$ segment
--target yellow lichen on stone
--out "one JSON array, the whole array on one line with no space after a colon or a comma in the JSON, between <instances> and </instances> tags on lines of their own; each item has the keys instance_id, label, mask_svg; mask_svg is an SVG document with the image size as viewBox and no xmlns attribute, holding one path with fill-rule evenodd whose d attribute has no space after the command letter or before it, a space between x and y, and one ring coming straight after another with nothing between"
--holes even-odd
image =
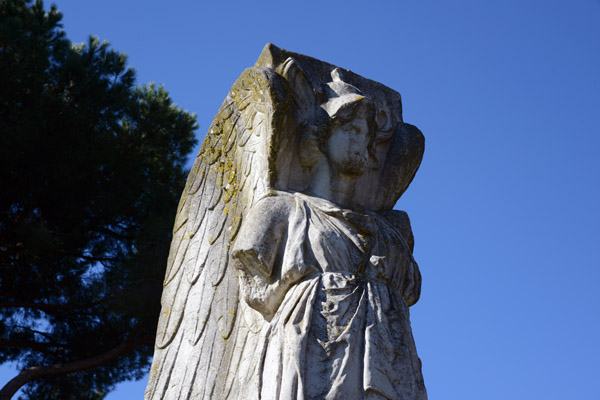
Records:
<instances>
[{"instance_id":1,"label":"yellow lichen on stone","mask_svg":"<svg viewBox=\"0 0 600 400\"><path fill-rule=\"evenodd\" d=\"M236 236L240 225L241 219L239 216L240 215L236 215L233 220L231 224L228 229L231 233L231 235L230 239L233 241L235 237Z\"/></svg>"},{"instance_id":2,"label":"yellow lichen on stone","mask_svg":"<svg viewBox=\"0 0 600 400\"><path fill-rule=\"evenodd\" d=\"M222 181L223 189L223 194L222 201L227 204L232 198L236 196L238 192L237 173L236 168L233 161L233 157L230 153L225 160L221 162L220 166L222 170L224 181Z\"/></svg>"},{"instance_id":3,"label":"yellow lichen on stone","mask_svg":"<svg viewBox=\"0 0 600 400\"><path fill-rule=\"evenodd\" d=\"M207 151L206 153L208 158L207 160L208 164L213 164L221 158L222 153L222 149L220 148L214 147L210 147Z\"/></svg>"}]
</instances>

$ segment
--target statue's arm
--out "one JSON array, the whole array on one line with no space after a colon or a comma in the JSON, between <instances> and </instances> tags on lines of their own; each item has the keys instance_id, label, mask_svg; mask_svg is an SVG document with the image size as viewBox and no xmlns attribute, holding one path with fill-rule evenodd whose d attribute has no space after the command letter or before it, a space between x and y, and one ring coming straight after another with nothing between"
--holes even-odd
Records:
<instances>
[{"instance_id":1,"label":"statue's arm","mask_svg":"<svg viewBox=\"0 0 600 400\"><path fill-rule=\"evenodd\" d=\"M409 307L419 301L421 289L421 274L417 263L414 259L412 255L414 248L414 238L408 214L404 211L395 210L391 210L384 213L387 220L401 236L405 242L401 244L405 248L401 250L406 252L402 290L402 296Z\"/></svg>"},{"instance_id":2,"label":"statue's arm","mask_svg":"<svg viewBox=\"0 0 600 400\"><path fill-rule=\"evenodd\" d=\"M278 196L263 198L249 210L233 245L231 253L234 268L239 271L240 285L242 296L248 305L260 312L267 317L272 316L276 311L281 300L276 289L279 285L278 278L280 274L280 261L283 255L290 213L290 203L288 199Z\"/></svg>"},{"instance_id":3,"label":"statue's arm","mask_svg":"<svg viewBox=\"0 0 600 400\"><path fill-rule=\"evenodd\" d=\"M236 268L261 275L268 279L272 274L276 258L279 254L282 242L286 234L289 217L289 203L280 197L275 196L261 199L249 212L243 222L232 249L232 255Z\"/></svg>"}]
</instances>

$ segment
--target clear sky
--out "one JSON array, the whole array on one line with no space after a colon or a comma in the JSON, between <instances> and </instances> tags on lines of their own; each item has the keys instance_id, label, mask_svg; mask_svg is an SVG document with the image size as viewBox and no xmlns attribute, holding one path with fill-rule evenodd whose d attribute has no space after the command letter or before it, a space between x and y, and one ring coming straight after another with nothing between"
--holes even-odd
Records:
<instances>
[{"instance_id":1,"label":"clear sky","mask_svg":"<svg viewBox=\"0 0 600 400\"><path fill-rule=\"evenodd\" d=\"M403 95L405 121L419 126L426 138L425 157L412 185L396 205L410 214L416 240L415 255L423 276L422 298L411 310L412 325L430 399L490 400L523 399L600 399L600 261L600 0L515 0L495 1L467 0L321 1L217 1L58 0L68 38L75 42L85 41L89 33L98 36L129 55L129 63L137 70L139 83L153 81L165 85L176 104L197 114L201 139L230 87L242 71L253 64L267 42L336 64L393 88ZM145 381L119 385L107 400L142 399ZM9 379L12 372L0 370L0 385Z\"/></svg>"}]
</instances>

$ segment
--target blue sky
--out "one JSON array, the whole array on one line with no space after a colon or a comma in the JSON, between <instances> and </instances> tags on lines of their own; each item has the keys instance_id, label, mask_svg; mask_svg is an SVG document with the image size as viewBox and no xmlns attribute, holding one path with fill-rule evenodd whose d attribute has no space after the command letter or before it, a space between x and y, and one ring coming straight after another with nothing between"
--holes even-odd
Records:
<instances>
[{"instance_id":1,"label":"blue sky","mask_svg":"<svg viewBox=\"0 0 600 400\"><path fill-rule=\"evenodd\" d=\"M176 104L197 114L201 139L229 89L242 70L252 65L267 42L336 64L391 87L403 95L405 121L419 126L426 138L426 152L416 179L396 206L409 212L416 240L415 255L423 275L422 299L411 310L411 319L430 399L492 400L497 399L600 399L599 373L600 345L600 187L600 0L542 1L447 1L433 0L286 2L246 2L58 0L68 38L81 43L91 33L109 41L115 49L127 53L141 83L153 81L165 85ZM142 398L145 382L119 385L108 400ZM10 378L11 372L0 369L0 385Z\"/></svg>"}]
</instances>

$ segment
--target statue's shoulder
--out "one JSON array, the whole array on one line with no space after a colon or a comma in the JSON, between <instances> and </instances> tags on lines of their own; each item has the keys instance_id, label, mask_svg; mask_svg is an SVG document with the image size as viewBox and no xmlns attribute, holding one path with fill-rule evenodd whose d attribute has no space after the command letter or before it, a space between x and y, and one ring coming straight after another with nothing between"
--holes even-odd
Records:
<instances>
[{"instance_id":1,"label":"statue's shoulder","mask_svg":"<svg viewBox=\"0 0 600 400\"><path fill-rule=\"evenodd\" d=\"M294 194L282 191L271 191L268 195L261 198L253 205L251 212L254 214L261 214L265 219L272 219L274 216L279 218L288 216L294 208L297 201L296 197Z\"/></svg>"},{"instance_id":2,"label":"statue's shoulder","mask_svg":"<svg viewBox=\"0 0 600 400\"><path fill-rule=\"evenodd\" d=\"M410 219L407 212L400 210L384 210L377 213L382 217L393 227L400 233L409 246L412 252L414 245L414 238L411 226Z\"/></svg>"},{"instance_id":3,"label":"statue's shoulder","mask_svg":"<svg viewBox=\"0 0 600 400\"><path fill-rule=\"evenodd\" d=\"M385 210L383 211L379 211L378 213L390 222L399 225L408 225L410 228L410 220L408 215L406 211L398 210Z\"/></svg>"}]
</instances>

